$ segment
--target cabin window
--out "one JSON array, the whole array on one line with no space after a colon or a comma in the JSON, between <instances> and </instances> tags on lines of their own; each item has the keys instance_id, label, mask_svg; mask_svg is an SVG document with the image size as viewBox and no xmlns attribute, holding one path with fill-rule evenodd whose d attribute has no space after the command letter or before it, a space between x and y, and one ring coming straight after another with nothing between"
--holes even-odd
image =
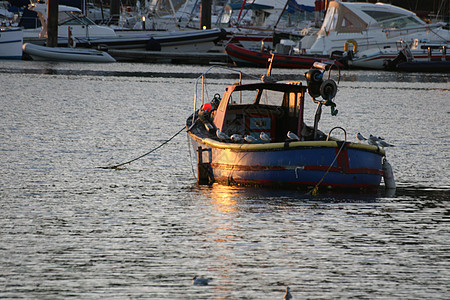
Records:
<instances>
[{"instance_id":1,"label":"cabin window","mask_svg":"<svg viewBox=\"0 0 450 300\"><path fill-rule=\"evenodd\" d=\"M425 24L421 20L414 16L408 16L403 14L397 13L365 10L364 13L365 13L376 20L382 28L399 28L419 26Z\"/></svg>"},{"instance_id":2,"label":"cabin window","mask_svg":"<svg viewBox=\"0 0 450 300\"><path fill-rule=\"evenodd\" d=\"M229 105L246 105L258 103L260 104L280 106L283 99L283 94L280 92L268 90L245 90L243 91L236 91L230 96L229 101Z\"/></svg>"},{"instance_id":3,"label":"cabin window","mask_svg":"<svg viewBox=\"0 0 450 300\"><path fill-rule=\"evenodd\" d=\"M86 17L82 15L76 16L75 14L67 13L65 14L61 14L59 18L59 21L60 25L95 25L95 23Z\"/></svg>"},{"instance_id":4,"label":"cabin window","mask_svg":"<svg viewBox=\"0 0 450 300\"><path fill-rule=\"evenodd\" d=\"M400 28L411 27L415 27L423 25L420 21L412 17L407 17L409 18L401 18L393 20L391 20L380 23L381 28Z\"/></svg>"}]
</instances>

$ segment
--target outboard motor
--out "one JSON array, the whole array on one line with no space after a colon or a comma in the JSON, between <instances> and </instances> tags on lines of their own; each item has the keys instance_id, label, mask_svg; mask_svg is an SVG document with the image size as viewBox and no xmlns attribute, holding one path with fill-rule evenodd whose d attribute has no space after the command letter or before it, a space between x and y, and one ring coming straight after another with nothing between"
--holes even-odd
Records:
<instances>
[{"instance_id":1,"label":"outboard motor","mask_svg":"<svg viewBox=\"0 0 450 300\"><path fill-rule=\"evenodd\" d=\"M318 123L320 120L323 105L331 107L331 115L336 116L338 112L336 108L336 104L332 101L337 93L337 85L335 81L330 78L331 71L334 65L330 65L322 63L315 62L313 66L305 75L307 82L308 91L309 95L313 98L313 102L317 103L317 106L315 114L314 127L314 139L317 139ZM328 79L324 80L324 75L327 70L328 72ZM323 99L316 99L320 97Z\"/></svg>"}]
</instances>

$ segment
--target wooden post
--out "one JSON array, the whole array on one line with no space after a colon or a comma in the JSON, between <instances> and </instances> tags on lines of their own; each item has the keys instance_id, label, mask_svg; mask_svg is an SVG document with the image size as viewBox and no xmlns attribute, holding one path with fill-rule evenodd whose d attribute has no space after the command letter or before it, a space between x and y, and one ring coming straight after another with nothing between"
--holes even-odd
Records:
<instances>
[{"instance_id":1,"label":"wooden post","mask_svg":"<svg viewBox=\"0 0 450 300\"><path fill-rule=\"evenodd\" d=\"M50 47L57 47L58 43L58 12L59 0L48 0L47 3L47 46Z\"/></svg>"},{"instance_id":2,"label":"wooden post","mask_svg":"<svg viewBox=\"0 0 450 300\"><path fill-rule=\"evenodd\" d=\"M211 13L212 1L210 0L202 0L201 3L201 12L200 29L210 29L211 27Z\"/></svg>"}]
</instances>

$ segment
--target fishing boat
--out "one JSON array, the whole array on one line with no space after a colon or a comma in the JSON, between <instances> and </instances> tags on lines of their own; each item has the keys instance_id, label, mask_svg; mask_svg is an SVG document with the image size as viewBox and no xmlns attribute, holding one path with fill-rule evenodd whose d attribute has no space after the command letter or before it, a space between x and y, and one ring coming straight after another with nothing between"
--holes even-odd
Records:
<instances>
[{"instance_id":1,"label":"fishing boat","mask_svg":"<svg viewBox=\"0 0 450 300\"><path fill-rule=\"evenodd\" d=\"M246 74L233 69L228 69L239 74L239 81L226 87L223 96L217 93L210 102L205 101L206 87L206 75L216 66L212 67L198 78L195 85L194 102L194 113L187 118L186 126L189 138L197 155L197 175L199 184L210 184L214 182L230 185L245 185L302 189L310 188L314 194L321 188L374 191L378 189L381 179L385 175L385 183L389 181L389 187L393 187L394 183L386 178L393 178L392 171L385 157L386 153L383 147L347 141L346 129L335 127L326 134L319 129L318 125L324 105L330 107L333 115L337 114L336 105L333 101L337 91L337 84L330 76L332 65L317 63L305 74L306 84L299 82L278 83L270 77L271 67L265 76L255 82L244 84L242 80ZM305 95L307 91L317 106L313 126L306 125L304 119ZM343 133L344 139L340 140L331 135L339 132ZM197 92L200 80L202 84L202 97L198 97Z\"/></svg>"},{"instance_id":2,"label":"fishing boat","mask_svg":"<svg viewBox=\"0 0 450 300\"><path fill-rule=\"evenodd\" d=\"M23 36L23 32L21 28L4 27L0 27L0 59L22 59L22 50Z\"/></svg>"},{"instance_id":3,"label":"fishing boat","mask_svg":"<svg viewBox=\"0 0 450 300\"><path fill-rule=\"evenodd\" d=\"M226 45L225 51L237 66L246 67L261 67L266 68L268 64L269 59L272 55L270 52L249 50L230 43ZM309 69L316 62L329 63L334 64L340 67L344 67L341 63L328 58L315 56L293 55L280 54L276 53L274 63L273 61L273 66L279 68L296 68Z\"/></svg>"},{"instance_id":4,"label":"fishing boat","mask_svg":"<svg viewBox=\"0 0 450 300\"><path fill-rule=\"evenodd\" d=\"M104 63L117 61L113 57L106 52L93 49L78 48L62 47L49 47L37 45L29 43L25 43L23 46L23 52L28 55L34 60L57 61L89 62Z\"/></svg>"}]
</instances>

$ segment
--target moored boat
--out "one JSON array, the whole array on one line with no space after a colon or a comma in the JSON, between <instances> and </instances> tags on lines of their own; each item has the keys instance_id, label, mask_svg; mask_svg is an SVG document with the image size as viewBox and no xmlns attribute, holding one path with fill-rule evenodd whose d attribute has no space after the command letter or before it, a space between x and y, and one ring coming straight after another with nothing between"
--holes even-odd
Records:
<instances>
[{"instance_id":1,"label":"moored boat","mask_svg":"<svg viewBox=\"0 0 450 300\"><path fill-rule=\"evenodd\" d=\"M230 43L225 48L228 55L237 66L267 67L269 58L271 58L272 54L267 52L249 50ZM277 68L295 68L310 69L315 62L332 63L336 64L338 66L342 67L344 66L340 63L328 58L324 58L313 56L293 55L275 54L275 59L272 65Z\"/></svg>"},{"instance_id":2,"label":"moored boat","mask_svg":"<svg viewBox=\"0 0 450 300\"><path fill-rule=\"evenodd\" d=\"M422 43L416 40L411 46L403 43L399 43L399 47L395 49L390 48L384 49L374 49L358 52L355 54L351 52L348 53L348 64L350 68L361 69L380 69L395 70L397 65L398 64L414 59L415 64L421 63L425 66L430 61L445 61L450 59L450 54L447 56L448 49L450 49L450 44ZM438 65L440 64L432 63L434 65Z\"/></svg>"},{"instance_id":3,"label":"moored boat","mask_svg":"<svg viewBox=\"0 0 450 300\"><path fill-rule=\"evenodd\" d=\"M450 56L447 56L447 51L450 47L447 45L426 45L422 46L422 50L426 49L427 55L419 55L407 48L400 51L395 59L391 60L386 65L386 69L391 70L411 72L421 72L444 73L450 73Z\"/></svg>"},{"instance_id":4,"label":"moored boat","mask_svg":"<svg viewBox=\"0 0 450 300\"><path fill-rule=\"evenodd\" d=\"M222 98L217 93L210 103L203 100L204 86L202 86L202 106L197 110L197 92L194 96L194 113L188 118L186 123L188 135L197 154L197 174L199 183L217 182L230 185L248 185L296 188L312 188L314 193L319 188L378 190L383 174L383 167L387 165L384 148L378 146L348 142L344 128L334 127L327 135L317 129L323 106L330 106L332 114L337 114L333 100L337 90L335 81L324 78L325 68L329 72L330 67L318 63L314 64L324 70L313 68L306 73L307 86L300 82L278 83L265 76L262 81L245 85L240 81L226 88ZM307 126L304 121L305 92L310 94L317 106L313 127ZM345 132L345 139L341 140L331 137L331 132L341 130ZM196 88L200 78L203 82L209 70L197 79ZM239 78L246 75L239 71Z\"/></svg>"},{"instance_id":5,"label":"moored boat","mask_svg":"<svg viewBox=\"0 0 450 300\"><path fill-rule=\"evenodd\" d=\"M58 47L66 47L69 43L84 48L101 48L135 50L162 51L206 52L213 48L216 41L220 40L225 37L225 31L217 28L202 30L192 30L168 32L130 31L117 31L107 26L101 26L96 24L86 16L82 15L81 10L75 7L60 5L58 7ZM26 29L24 32L24 39L26 43L31 43L41 45L46 44L47 30L47 5L42 3L35 3L30 5L30 9L36 12L43 27L32 29Z\"/></svg>"},{"instance_id":6,"label":"moored boat","mask_svg":"<svg viewBox=\"0 0 450 300\"><path fill-rule=\"evenodd\" d=\"M23 52L31 56L33 60L65 61L84 62L94 62L98 63L115 62L116 60L110 55L106 52L93 49L78 48L58 47L48 47L27 43L23 44Z\"/></svg>"},{"instance_id":7,"label":"moored boat","mask_svg":"<svg viewBox=\"0 0 450 300\"><path fill-rule=\"evenodd\" d=\"M443 28L443 24L427 24L414 13L405 9L392 5L379 2L378 3L356 2L345 2L344 1L330 1L323 24L320 30L317 34L305 36L301 41L301 48L309 54L329 55L336 51L346 51L345 48L352 47L354 52L375 49L386 49L390 48L396 50L397 41L402 40L409 43L416 39L433 43L448 43L450 40L450 33L447 29Z\"/></svg>"}]
</instances>

